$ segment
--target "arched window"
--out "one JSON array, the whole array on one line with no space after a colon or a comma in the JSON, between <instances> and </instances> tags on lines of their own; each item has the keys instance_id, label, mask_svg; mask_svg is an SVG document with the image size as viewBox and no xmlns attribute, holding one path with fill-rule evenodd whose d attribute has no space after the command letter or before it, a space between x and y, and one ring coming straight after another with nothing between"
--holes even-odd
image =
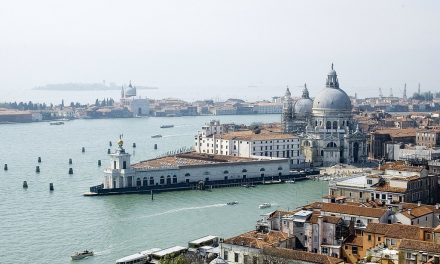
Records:
<instances>
[{"instance_id":1,"label":"arched window","mask_svg":"<svg viewBox=\"0 0 440 264\"><path fill-rule=\"evenodd\" d=\"M175 175L173 175L173 184L176 184L177 182L177 176Z\"/></svg>"},{"instance_id":2,"label":"arched window","mask_svg":"<svg viewBox=\"0 0 440 264\"><path fill-rule=\"evenodd\" d=\"M154 185L154 177L150 177L150 185Z\"/></svg>"},{"instance_id":3,"label":"arched window","mask_svg":"<svg viewBox=\"0 0 440 264\"><path fill-rule=\"evenodd\" d=\"M147 186L148 185L148 181L147 177L144 177L143 180L143 186Z\"/></svg>"},{"instance_id":4,"label":"arched window","mask_svg":"<svg viewBox=\"0 0 440 264\"><path fill-rule=\"evenodd\" d=\"M326 129L331 129L331 121L327 121L326 124Z\"/></svg>"},{"instance_id":5,"label":"arched window","mask_svg":"<svg viewBox=\"0 0 440 264\"><path fill-rule=\"evenodd\" d=\"M324 156L324 152L325 151L321 150L321 156Z\"/></svg>"},{"instance_id":6,"label":"arched window","mask_svg":"<svg viewBox=\"0 0 440 264\"><path fill-rule=\"evenodd\" d=\"M246 170L248 169L243 169L242 171L243 173L248 171Z\"/></svg>"},{"instance_id":7,"label":"arched window","mask_svg":"<svg viewBox=\"0 0 440 264\"><path fill-rule=\"evenodd\" d=\"M333 124L333 129L337 129L337 121L334 121Z\"/></svg>"},{"instance_id":8,"label":"arched window","mask_svg":"<svg viewBox=\"0 0 440 264\"><path fill-rule=\"evenodd\" d=\"M165 184L165 180L164 176L161 176L160 179L160 184Z\"/></svg>"},{"instance_id":9,"label":"arched window","mask_svg":"<svg viewBox=\"0 0 440 264\"><path fill-rule=\"evenodd\" d=\"M332 148L337 147L337 145L333 142L331 142L327 144L327 147Z\"/></svg>"},{"instance_id":10,"label":"arched window","mask_svg":"<svg viewBox=\"0 0 440 264\"><path fill-rule=\"evenodd\" d=\"M281 165L279 168L278 166L278 170L282 170L282 169Z\"/></svg>"},{"instance_id":11,"label":"arched window","mask_svg":"<svg viewBox=\"0 0 440 264\"><path fill-rule=\"evenodd\" d=\"M141 179L139 178L137 178L136 182L136 186L139 187L141 186Z\"/></svg>"},{"instance_id":12,"label":"arched window","mask_svg":"<svg viewBox=\"0 0 440 264\"><path fill-rule=\"evenodd\" d=\"M261 168L260 171L265 171L265 169L263 168Z\"/></svg>"},{"instance_id":13,"label":"arched window","mask_svg":"<svg viewBox=\"0 0 440 264\"><path fill-rule=\"evenodd\" d=\"M191 176L190 173L187 173L186 172L185 177L187 177Z\"/></svg>"},{"instance_id":14,"label":"arched window","mask_svg":"<svg viewBox=\"0 0 440 264\"><path fill-rule=\"evenodd\" d=\"M169 174L167 177L167 184L171 184L171 177Z\"/></svg>"},{"instance_id":15,"label":"arched window","mask_svg":"<svg viewBox=\"0 0 440 264\"><path fill-rule=\"evenodd\" d=\"M222 173L227 174L229 174L229 172L230 171L226 170Z\"/></svg>"}]
</instances>

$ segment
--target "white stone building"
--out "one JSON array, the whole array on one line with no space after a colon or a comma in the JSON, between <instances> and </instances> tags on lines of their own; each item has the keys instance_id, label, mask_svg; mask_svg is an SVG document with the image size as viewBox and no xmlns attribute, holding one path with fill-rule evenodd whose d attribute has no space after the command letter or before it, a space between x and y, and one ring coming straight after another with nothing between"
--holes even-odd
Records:
<instances>
[{"instance_id":1,"label":"white stone building","mask_svg":"<svg viewBox=\"0 0 440 264\"><path fill-rule=\"evenodd\" d=\"M290 170L289 160L281 158L248 158L223 155L212 155L200 154L193 152L178 154L144 161L134 164L130 164L130 154L126 152L123 146L123 141L119 140L116 152L110 154L111 162L110 166L104 170L104 179L102 189L111 191L114 189L129 188L127 191L138 191L154 189L154 190L188 188L192 185L201 183L202 182L207 184L236 183L251 181L262 181L266 178L289 176Z\"/></svg>"},{"instance_id":2,"label":"white stone building","mask_svg":"<svg viewBox=\"0 0 440 264\"><path fill-rule=\"evenodd\" d=\"M303 166L303 158L300 152L300 141L299 137L291 134L280 133L262 129L257 132L250 130L243 130L227 132L219 121L212 121L203 127L195 137L195 141L194 148L197 153L235 156L240 157L257 157L284 158L289 159L292 167L299 167Z\"/></svg>"}]
</instances>

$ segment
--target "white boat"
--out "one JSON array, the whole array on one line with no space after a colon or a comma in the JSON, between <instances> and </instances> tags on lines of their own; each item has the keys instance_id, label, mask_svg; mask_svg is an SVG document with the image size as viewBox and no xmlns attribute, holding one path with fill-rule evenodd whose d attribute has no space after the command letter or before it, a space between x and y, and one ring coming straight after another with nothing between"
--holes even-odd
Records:
<instances>
[{"instance_id":1,"label":"white boat","mask_svg":"<svg viewBox=\"0 0 440 264\"><path fill-rule=\"evenodd\" d=\"M77 252L75 253L71 256L72 260L79 260L87 257L92 256L94 255L93 251L90 251L86 250L82 252Z\"/></svg>"},{"instance_id":2,"label":"white boat","mask_svg":"<svg viewBox=\"0 0 440 264\"><path fill-rule=\"evenodd\" d=\"M237 205L238 203L238 201L230 201L232 202L228 202L227 205Z\"/></svg>"},{"instance_id":3,"label":"white boat","mask_svg":"<svg viewBox=\"0 0 440 264\"><path fill-rule=\"evenodd\" d=\"M294 184L295 182L295 180L287 180L284 182Z\"/></svg>"},{"instance_id":4,"label":"white boat","mask_svg":"<svg viewBox=\"0 0 440 264\"><path fill-rule=\"evenodd\" d=\"M259 207L261 209L267 208L271 207L271 204L269 203L262 203L264 204L260 204Z\"/></svg>"}]
</instances>

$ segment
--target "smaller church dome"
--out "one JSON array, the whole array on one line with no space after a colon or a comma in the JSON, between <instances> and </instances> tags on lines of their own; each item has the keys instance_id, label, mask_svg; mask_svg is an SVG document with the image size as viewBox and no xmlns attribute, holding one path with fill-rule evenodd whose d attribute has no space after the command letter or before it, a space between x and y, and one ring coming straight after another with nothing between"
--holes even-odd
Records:
<instances>
[{"instance_id":1,"label":"smaller church dome","mask_svg":"<svg viewBox=\"0 0 440 264\"><path fill-rule=\"evenodd\" d=\"M306 83L304 86L303 93L301 98L295 102L294 109L295 115L300 116L300 117L309 115L312 113L313 103L313 99L312 101L309 97L309 94Z\"/></svg>"},{"instance_id":2,"label":"smaller church dome","mask_svg":"<svg viewBox=\"0 0 440 264\"><path fill-rule=\"evenodd\" d=\"M227 264L228 262L220 257L218 257L214 259L208 264Z\"/></svg>"}]
</instances>

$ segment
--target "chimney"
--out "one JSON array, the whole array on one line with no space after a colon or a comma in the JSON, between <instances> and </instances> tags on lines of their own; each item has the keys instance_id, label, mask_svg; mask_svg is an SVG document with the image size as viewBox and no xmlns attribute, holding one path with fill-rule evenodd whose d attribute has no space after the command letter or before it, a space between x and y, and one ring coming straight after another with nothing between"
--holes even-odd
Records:
<instances>
[{"instance_id":1,"label":"chimney","mask_svg":"<svg viewBox=\"0 0 440 264\"><path fill-rule=\"evenodd\" d=\"M418 201L418 207L422 206L421 205L421 201Z\"/></svg>"},{"instance_id":2,"label":"chimney","mask_svg":"<svg viewBox=\"0 0 440 264\"><path fill-rule=\"evenodd\" d=\"M439 209L439 204L437 203L436 202L435 209Z\"/></svg>"},{"instance_id":3,"label":"chimney","mask_svg":"<svg viewBox=\"0 0 440 264\"><path fill-rule=\"evenodd\" d=\"M411 209L408 209L408 214L411 215Z\"/></svg>"}]
</instances>

